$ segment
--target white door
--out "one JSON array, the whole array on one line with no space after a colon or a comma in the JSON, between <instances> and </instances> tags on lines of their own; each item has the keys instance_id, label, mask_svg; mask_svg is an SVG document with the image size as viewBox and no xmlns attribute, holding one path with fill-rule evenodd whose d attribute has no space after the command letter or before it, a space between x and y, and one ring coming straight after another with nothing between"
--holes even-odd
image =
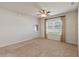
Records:
<instances>
[{"instance_id":1,"label":"white door","mask_svg":"<svg viewBox=\"0 0 79 59\"><path fill-rule=\"evenodd\" d=\"M46 20L46 37L49 39L60 41L61 40L62 30L62 22L61 18L56 18L52 19Z\"/></svg>"}]
</instances>

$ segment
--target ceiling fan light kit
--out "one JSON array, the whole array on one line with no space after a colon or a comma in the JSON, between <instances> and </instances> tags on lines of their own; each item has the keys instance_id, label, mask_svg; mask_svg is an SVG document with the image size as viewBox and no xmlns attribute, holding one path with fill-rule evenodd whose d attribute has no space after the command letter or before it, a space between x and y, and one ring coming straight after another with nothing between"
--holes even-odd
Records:
<instances>
[{"instance_id":1,"label":"ceiling fan light kit","mask_svg":"<svg viewBox=\"0 0 79 59\"><path fill-rule=\"evenodd\" d=\"M41 14L41 17L47 17L47 14Z\"/></svg>"}]
</instances>

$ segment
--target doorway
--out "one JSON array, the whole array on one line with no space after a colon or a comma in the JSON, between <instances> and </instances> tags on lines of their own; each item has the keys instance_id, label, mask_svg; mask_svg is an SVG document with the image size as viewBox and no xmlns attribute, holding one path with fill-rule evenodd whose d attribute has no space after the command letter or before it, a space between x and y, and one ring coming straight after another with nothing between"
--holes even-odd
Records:
<instances>
[{"instance_id":1,"label":"doorway","mask_svg":"<svg viewBox=\"0 0 79 59\"><path fill-rule=\"evenodd\" d=\"M46 22L46 33L45 34L47 39L55 40L58 41L65 42L65 16L60 16L62 17L58 17L46 20L45 24Z\"/></svg>"}]
</instances>

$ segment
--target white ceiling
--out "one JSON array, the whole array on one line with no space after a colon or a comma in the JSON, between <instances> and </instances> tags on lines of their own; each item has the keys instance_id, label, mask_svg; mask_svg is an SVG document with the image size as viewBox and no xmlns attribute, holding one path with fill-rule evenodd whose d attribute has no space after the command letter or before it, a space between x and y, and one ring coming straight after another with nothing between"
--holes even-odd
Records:
<instances>
[{"instance_id":1,"label":"white ceiling","mask_svg":"<svg viewBox=\"0 0 79 59\"><path fill-rule=\"evenodd\" d=\"M28 14L32 15L39 11L41 9L47 10L52 12L49 14L54 15L61 13L68 12L69 11L76 10L78 6L78 4L76 1L73 5L71 2L0 2L0 7L10 10L17 12L24 13L24 14Z\"/></svg>"}]
</instances>

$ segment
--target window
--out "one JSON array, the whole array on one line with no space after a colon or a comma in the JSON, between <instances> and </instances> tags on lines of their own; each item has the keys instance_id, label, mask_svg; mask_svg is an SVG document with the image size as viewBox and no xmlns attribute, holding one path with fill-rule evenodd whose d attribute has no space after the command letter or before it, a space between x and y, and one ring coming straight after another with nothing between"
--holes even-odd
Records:
<instances>
[{"instance_id":1,"label":"window","mask_svg":"<svg viewBox=\"0 0 79 59\"><path fill-rule=\"evenodd\" d=\"M47 26L46 24L47 32L48 34L48 32L51 33L61 33L62 29L62 22L60 18L57 18L53 19L47 20Z\"/></svg>"}]
</instances>

